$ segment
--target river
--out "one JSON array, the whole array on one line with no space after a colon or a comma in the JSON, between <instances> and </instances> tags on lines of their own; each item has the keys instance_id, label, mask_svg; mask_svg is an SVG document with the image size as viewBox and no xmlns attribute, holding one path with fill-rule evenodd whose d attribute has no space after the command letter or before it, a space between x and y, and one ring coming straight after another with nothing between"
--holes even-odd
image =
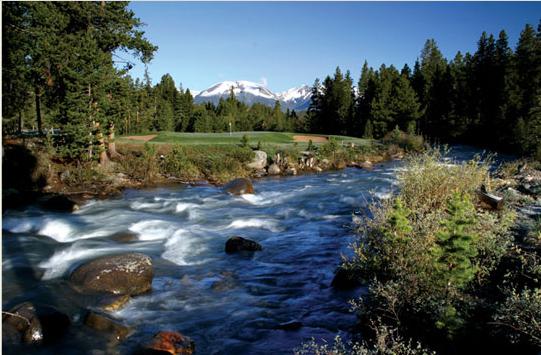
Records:
<instances>
[{"instance_id":1,"label":"river","mask_svg":"<svg viewBox=\"0 0 541 355\"><path fill-rule=\"evenodd\" d=\"M365 292L364 287L348 292L334 290L330 285L341 256L351 254L348 247L353 240L352 221L353 214L363 214L371 201L389 196L396 184L396 172L403 163L395 161L376 165L372 171L350 168L343 170L283 178L265 178L254 181L255 195L232 196L225 194L221 188L210 185L173 187L141 190L126 190L120 198L90 202L74 213L52 213L32 206L22 211L7 211L3 216L3 271L2 292L4 309L27 300L52 305L69 314L73 321L69 334L53 345L32 348L32 354L77 354L130 353L141 339L160 330L178 330L195 340L197 354L287 354L310 338L332 340L337 333L346 335L355 322L346 301ZM70 272L81 263L98 256L130 251L142 252L153 258L155 274L151 292L134 298L122 309L112 314L135 329L135 333L117 347L110 347L103 335L80 324L83 310L92 300L72 290L66 282ZM258 241L264 249L251 255L229 255L224 252L225 241L232 235L238 235ZM116 242L111 235L127 230L138 233L137 241ZM303 323L299 330L276 330L278 324L294 320ZM470 150L458 150L456 155L464 159L472 156Z\"/></svg>"}]
</instances>

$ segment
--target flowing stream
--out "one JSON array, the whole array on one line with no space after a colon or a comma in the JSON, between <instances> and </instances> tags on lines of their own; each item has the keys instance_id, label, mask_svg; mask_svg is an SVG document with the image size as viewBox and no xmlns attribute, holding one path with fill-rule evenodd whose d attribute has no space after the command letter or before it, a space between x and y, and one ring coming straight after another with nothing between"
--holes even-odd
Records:
<instances>
[{"instance_id":1,"label":"flowing stream","mask_svg":"<svg viewBox=\"0 0 541 355\"><path fill-rule=\"evenodd\" d=\"M71 315L74 321L67 335L58 343L33 349L33 353L99 354L131 352L141 339L160 330L178 330L195 340L197 354L289 354L304 341L311 338L332 340L338 333L346 333L355 323L355 316L349 312L348 300L363 293L363 288L347 292L334 290L330 286L335 268L339 265L341 256L352 253L348 247L355 238L351 228L354 214L365 213L368 204L375 199L388 197L396 185L396 171L401 168L401 161L377 164L372 171L350 168L340 171L283 178L267 178L254 181L255 195L231 196L214 186L183 186L143 190L127 190L121 198L90 202L73 214L47 212L34 207L21 211L9 211L3 214L3 271L2 292L4 309L27 300L52 305ZM70 272L83 262L99 256L130 251L142 252L153 258L155 274L151 293L134 297L124 308L112 314L135 329L135 334L113 349L101 335L81 324L82 308L93 301L71 289L67 281ZM251 255L227 255L224 251L225 240L234 234L258 241L264 249ZM110 236L127 230L137 233L137 240L121 243ZM290 321L301 321L303 326L297 330L279 330L277 325ZM464 158L472 156L467 149L454 155Z\"/></svg>"}]
</instances>

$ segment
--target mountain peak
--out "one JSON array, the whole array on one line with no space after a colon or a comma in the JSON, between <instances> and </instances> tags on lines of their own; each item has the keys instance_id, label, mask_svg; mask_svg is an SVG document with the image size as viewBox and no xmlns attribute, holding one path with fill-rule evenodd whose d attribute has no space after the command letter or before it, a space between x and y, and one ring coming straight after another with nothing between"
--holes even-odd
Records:
<instances>
[{"instance_id":1,"label":"mountain peak","mask_svg":"<svg viewBox=\"0 0 541 355\"><path fill-rule=\"evenodd\" d=\"M244 80L236 81L225 81L217 83L207 89L200 92L194 96L194 101L197 103L211 102L217 104L221 98L227 98L232 90L237 99L249 105L256 103L260 103L272 106L279 100L283 109L306 110L309 104L311 96L311 88L307 85L303 85L299 87L290 89L281 93L274 93L265 86L265 85Z\"/></svg>"}]
</instances>

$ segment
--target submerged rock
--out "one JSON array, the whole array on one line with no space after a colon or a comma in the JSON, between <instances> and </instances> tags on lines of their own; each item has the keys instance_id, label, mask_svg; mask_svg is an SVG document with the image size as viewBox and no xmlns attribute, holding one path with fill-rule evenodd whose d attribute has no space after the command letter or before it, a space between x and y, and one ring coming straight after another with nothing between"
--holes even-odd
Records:
<instances>
[{"instance_id":1,"label":"submerged rock","mask_svg":"<svg viewBox=\"0 0 541 355\"><path fill-rule=\"evenodd\" d=\"M144 254L136 253L128 253L119 255L106 256L95 259L80 266L71 274L70 281L75 285L80 287L83 291L98 292L104 292L116 294L136 295L146 292L150 290L153 276L152 259Z\"/></svg>"},{"instance_id":2,"label":"submerged rock","mask_svg":"<svg viewBox=\"0 0 541 355\"><path fill-rule=\"evenodd\" d=\"M29 302L25 302L14 307L2 315L2 341L6 344L18 344L22 343L33 344L47 343L55 340L62 336L71 323L68 316L49 306L37 306Z\"/></svg>"},{"instance_id":3,"label":"submerged rock","mask_svg":"<svg viewBox=\"0 0 541 355\"><path fill-rule=\"evenodd\" d=\"M246 178L238 178L229 182L224 186L224 190L229 193L235 195L248 194L252 194L254 193L254 189L251 180Z\"/></svg>"},{"instance_id":4,"label":"submerged rock","mask_svg":"<svg viewBox=\"0 0 541 355\"><path fill-rule=\"evenodd\" d=\"M97 313L93 311L89 311L86 316L84 323L87 326L95 330L108 333L114 340L121 341L123 340L131 334L133 330L129 327L118 321L104 314Z\"/></svg>"},{"instance_id":5,"label":"submerged rock","mask_svg":"<svg viewBox=\"0 0 541 355\"><path fill-rule=\"evenodd\" d=\"M225 253L233 253L243 251L258 251L262 250L262 246L258 243L254 241L238 236L233 236L228 239L225 245Z\"/></svg>"},{"instance_id":6,"label":"submerged rock","mask_svg":"<svg viewBox=\"0 0 541 355\"><path fill-rule=\"evenodd\" d=\"M130 295L108 295L106 296L100 300L98 307L103 310L109 312L113 312L123 308L130 299Z\"/></svg>"},{"instance_id":7,"label":"submerged rock","mask_svg":"<svg viewBox=\"0 0 541 355\"><path fill-rule=\"evenodd\" d=\"M191 355L195 353L195 344L193 340L179 332L171 331L162 331L157 333L149 343L142 346L135 354L144 355L150 354Z\"/></svg>"},{"instance_id":8,"label":"submerged rock","mask_svg":"<svg viewBox=\"0 0 541 355\"><path fill-rule=\"evenodd\" d=\"M73 212L79 209L79 207L77 203L71 199L63 195L55 195L46 199L41 202L41 206L45 209L53 211L64 212Z\"/></svg>"},{"instance_id":9,"label":"submerged rock","mask_svg":"<svg viewBox=\"0 0 541 355\"><path fill-rule=\"evenodd\" d=\"M114 234L110 236L110 239L120 243L128 243L139 240L138 239L138 234L134 232L130 231L122 231Z\"/></svg>"},{"instance_id":10,"label":"submerged rock","mask_svg":"<svg viewBox=\"0 0 541 355\"><path fill-rule=\"evenodd\" d=\"M264 169L267 165L267 153L265 152L260 150L256 150L255 152L254 150L255 155L253 159L250 163L247 164L247 167L252 169L259 170Z\"/></svg>"},{"instance_id":11,"label":"submerged rock","mask_svg":"<svg viewBox=\"0 0 541 355\"><path fill-rule=\"evenodd\" d=\"M303 323L299 321L294 320L292 321L286 322L278 324L275 328L275 329L286 330L296 330L300 329L303 325Z\"/></svg>"}]
</instances>

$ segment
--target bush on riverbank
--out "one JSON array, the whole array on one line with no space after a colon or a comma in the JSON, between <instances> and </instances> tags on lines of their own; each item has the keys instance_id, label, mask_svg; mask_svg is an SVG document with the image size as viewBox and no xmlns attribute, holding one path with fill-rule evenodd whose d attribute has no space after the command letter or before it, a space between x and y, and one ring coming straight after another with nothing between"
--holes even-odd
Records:
<instances>
[{"instance_id":1,"label":"bush on riverbank","mask_svg":"<svg viewBox=\"0 0 541 355\"><path fill-rule=\"evenodd\" d=\"M492 186L488 164L478 159L458 164L443 161L441 153L437 149L408 158L405 169L398 174L400 192L393 198L371 207L372 217L360 232L360 238L354 248L355 256L344 266L370 285L367 296L351 302L363 325L380 319L388 327L395 328L402 337L418 339L442 353L486 348L492 346L503 349L527 351L539 346L540 328L536 325L540 318L539 275L540 271L537 252L524 251L514 240L511 229L516 214L508 208L497 212L482 209L476 193L482 185ZM498 335L503 333L512 338L514 345Z\"/></svg>"}]
</instances>

